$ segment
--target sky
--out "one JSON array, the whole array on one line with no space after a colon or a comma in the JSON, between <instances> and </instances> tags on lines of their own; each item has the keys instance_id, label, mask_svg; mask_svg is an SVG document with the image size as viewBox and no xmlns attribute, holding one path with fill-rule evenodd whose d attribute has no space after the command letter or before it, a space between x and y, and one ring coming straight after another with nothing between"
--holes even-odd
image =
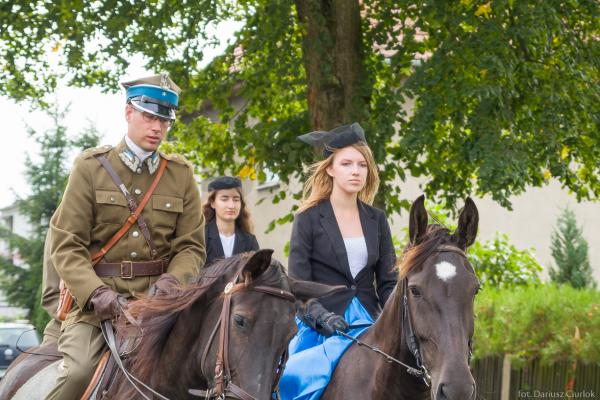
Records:
<instances>
[{"instance_id":1,"label":"sky","mask_svg":"<svg viewBox=\"0 0 600 400\"><path fill-rule=\"evenodd\" d=\"M28 126L39 132L52 128L52 121L44 111L32 110L30 103L18 103L6 97L0 96L0 119L3 123L3 147L7 150L0 153L0 209L9 206L19 197L23 198L29 194L28 185L24 176L26 157L28 153L34 160L38 150L37 142L28 135ZM102 93L99 87L85 88L70 88L63 82L58 85L54 97L60 109L69 106L69 111L64 121L70 136L75 136L93 124L101 135L100 144L116 144L124 136L126 129L124 114L124 90L114 94ZM205 64L223 52L236 30L241 28L240 22L224 22L213 29L220 34L221 45L206 49L204 60ZM155 74L157 72L146 70L142 56L131 57L131 65L121 80L125 81ZM172 77L176 83L176 77Z\"/></svg>"}]
</instances>

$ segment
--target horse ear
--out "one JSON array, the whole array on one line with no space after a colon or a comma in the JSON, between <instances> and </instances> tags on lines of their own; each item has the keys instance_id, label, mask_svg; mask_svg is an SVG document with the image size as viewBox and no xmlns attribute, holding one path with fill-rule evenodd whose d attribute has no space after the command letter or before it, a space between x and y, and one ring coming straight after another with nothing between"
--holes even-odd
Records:
<instances>
[{"instance_id":1,"label":"horse ear","mask_svg":"<svg viewBox=\"0 0 600 400\"><path fill-rule=\"evenodd\" d=\"M478 211L476 206L472 199L469 197L465 200L465 204L460 214L456 234L458 241L458 246L464 250L474 243L477 234L479 217L478 216Z\"/></svg>"},{"instance_id":2,"label":"horse ear","mask_svg":"<svg viewBox=\"0 0 600 400\"><path fill-rule=\"evenodd\" d=\"M332 286L310 281L299 280L289 277L288 278L291 291L298 300L305 301L309 300L309 299L322 297L329 294L346 289L345 285Z\"/></svg>"},{"instance_id":3,"label":"horse ear","mask_svg":"<svg viewBox=\"0 0 600 400\"><path fill-rule=\"evenodd\" d=\"M254 279L261 275L270 266L271 262L272 255L275 250L269 249L262 249L255 252L246 263L242 270L242 275L250 275Z\"/></svg>"},{"instance_id":4,"label":"horse ear","mask_svg":"<svg viewBox=\"0 0 600 400\"><path fill-rule=\"evenodd\" d=\"M425 197L426 196L422 195L413 202L410 210L409 219L409 239L411 244L413 245L417 244L425 233L427 228L428 222L428 217L427 212L424 205Z\"/></svg>"}]
</instances>

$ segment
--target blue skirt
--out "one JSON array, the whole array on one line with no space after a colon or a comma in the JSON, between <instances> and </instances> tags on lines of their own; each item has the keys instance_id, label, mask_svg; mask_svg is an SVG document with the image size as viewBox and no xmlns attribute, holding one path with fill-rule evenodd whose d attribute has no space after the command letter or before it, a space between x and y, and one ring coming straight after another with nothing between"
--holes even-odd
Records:
<instances>
[{"instance_id":1,"label":"blue skirt","mask_svg":"<svg viewBox=\"0 0 600 400\"><path fill-rule=\"evenodd\" d=\"M337 364L345 352L353 342L341 336L333 336L328 338L318 333L296 317L296 322L298 326L298 332L289 344L289 358L280 382L279 391L282 400L318 400L328 384ZM354 297L344 313L344 317L350 325L370 324L374 322L370 315L358 299ZM354 337L358 337L368 329L368 326L350 330L348 334Z\"/></svg>"}]
</instances>

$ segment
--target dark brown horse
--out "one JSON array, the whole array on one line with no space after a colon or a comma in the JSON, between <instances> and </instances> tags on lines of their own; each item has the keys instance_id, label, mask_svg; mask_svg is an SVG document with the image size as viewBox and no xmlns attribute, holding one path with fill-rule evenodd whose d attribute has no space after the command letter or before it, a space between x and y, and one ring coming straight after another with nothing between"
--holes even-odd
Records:
<instances>
[{"instance_id":1,"label":"dark brown horse","mask_svg":"<svg viewBox=\"0 0 600 400\"><path fill-rule=\"evenodd\" d=\"M355 344L350 347L338 364L323 396L322 400L337 399L375 399L416 400L431 398L435 400L475 400L475 383L469 368L470 347L474 326L473 305L479 282L464 253L475 240L478 223L478 212L472 200L468 198L460 215L457 231L453 233L438 225L429 225L422 195L413 204L410 211L409 231L410 243L405 250L400 266L400 279L382 313L373 326L358 339L376 347L402 362L418 369L421 362L432 378L428 388L424 379L407 373L407 369L396 363L387 362L384 357L366 348Z\"/></svg>"},{"instance_id":2,"label":"dark brown horse","mask_svg":"<svg viewBox=\"0 0 600 400\"><path fill-rule=\"evenodd\" d=\"M159 393L170 399L198 398L190 395L188 389L209 389L215 386L215 367L219 340L214 338L213 332L222 313L225 293L230 293L231 300L227 315L228 337L227 353L231 382L256 399L270 399L281 358L297 328L294 319L295 310L293 300L280 295L290 292L299 300L322 296L336 289L331 287L288 278L280 263L271 259L272 250L261 250L253 254L247 253L216 262L202 271L194 284L182 287L173 286L169 293L133 302L129 308L129 313L141 323L141 339L125 365L133 375ZM142 398L120 372L105 399ZM0 389L0 399L10 399L17 389L19 371L9 372L5 379L12 380L12 384L3 380ZM43 397L28 396L19 392L15 397L34 399ZM227 291L235 286L234 293ZM237 285L231 285L234 279ZM227 397L234 396L228 392Z\"/></svg>"}]
</instances>

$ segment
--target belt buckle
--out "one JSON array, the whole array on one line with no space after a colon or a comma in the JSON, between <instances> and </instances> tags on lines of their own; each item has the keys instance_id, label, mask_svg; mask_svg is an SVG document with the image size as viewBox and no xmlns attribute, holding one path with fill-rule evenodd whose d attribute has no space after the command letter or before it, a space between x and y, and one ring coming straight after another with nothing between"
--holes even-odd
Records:
<instances>
[{"instance_id":1,"label":"belt buckle","mask_svg":"<svg viewBox=\"0 0 600 400\"><path fill-rule=\"evenodd\" d=\"M133 262L131 261L122 261L120 265L121 278L124 279L133 279ZM129 274L126 274L126 268L123 268L127 265L129 265Z\"/></svg>"}]
</instances>

